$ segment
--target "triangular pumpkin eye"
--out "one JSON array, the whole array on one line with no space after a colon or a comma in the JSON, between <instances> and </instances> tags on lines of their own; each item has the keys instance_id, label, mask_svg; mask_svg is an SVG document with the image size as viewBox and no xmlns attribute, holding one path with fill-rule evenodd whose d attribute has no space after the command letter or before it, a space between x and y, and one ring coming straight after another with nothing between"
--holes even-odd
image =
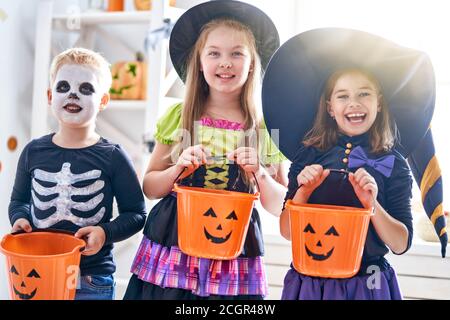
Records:
<instances>
[{"instance_id":1,"label":"triangular pumpkin eye","mask_svg":"<svg viewBox=\"0 0 450 320\"><path fill-rule=\"evenodd\" d=\"M315 234L315 232L311 225L308 223L308 224L305 228L303 232L306 232L304 233L309 232Z\"/></svg>"},{"instance_id":2,"label":"triangular pumpkin eye","mask_svg":"<svg viewBox=\"0 0 450 320\"><path fill-rule=\"evenodd\" d=\"M13 264L10 270L10 272L14 274L19 275L19 274L14 265Z\"/></svg>"},{"instance_id":3,"label":"triangular pumpkin eye","mask_svg":"<svg viewBox=\"0 0 450 320\"><path fill-rule=\"evenodd\" d=\"M28 277L40 278L40 276L34 268L27 276Z\"/></svg>"},{"instance_id":4,"label":"triangular pumpkin eye","mask_svg":"<svg viewBox=\"0 0 450 320\"><path fill-rule=\"evenodd\" d=\"M238 220L236 215L235 212L236 211L232 211L226 218L227 219Z\"/></svg>"},{"instance_id":5,"label":"triangular pumpkin eye","mask_svg":"<svg viewBox=\"0 0 450 320\"><path fill-rule=\"evenodd\" d=\"M339 235L335 228L334 227L333 225L325 234L326 235L330 235L339 236Z\"/></svg>"},{"instance_id":6,"label":"triangular pumpkin eye","mask_svg":"<svg viewBox=\"0 0 450 320\"><path fill-rule=\"evenodd\" d=\"M206 216L210 216L216 218L217 216L212 208L211 208L203 215Z\"/></svg>"}]
</instances>

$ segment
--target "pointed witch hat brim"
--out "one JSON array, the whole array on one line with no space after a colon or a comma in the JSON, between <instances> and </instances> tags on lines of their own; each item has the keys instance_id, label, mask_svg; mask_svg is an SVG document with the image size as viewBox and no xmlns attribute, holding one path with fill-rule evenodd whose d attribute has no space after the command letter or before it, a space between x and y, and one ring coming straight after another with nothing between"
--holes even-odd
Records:
<instances>
[{"instance_id":1,"label":"pointed witch hat brim","mask_svg":"<svg viewBox=\"0 0 450 320\"><path fill-rule=\"evenodd\" d=\"M264 76L262 101L264 117L269 133L274 129L279 130L279 148L284 155L292 160L298 147L306 134L312 127L319 103L321 93L329 76L338 70L350 68L359 68L368 71L376 77L380 83L383 95L399 131L398 151L407 157L425 134L430 124L435 104L435 79L434 72L430 59L425 53L400 46L390 41L375 35L357 30L337 28L324 28L307 31L290 39L279 48L271 59Z\"/></svg>"}]
</instances>

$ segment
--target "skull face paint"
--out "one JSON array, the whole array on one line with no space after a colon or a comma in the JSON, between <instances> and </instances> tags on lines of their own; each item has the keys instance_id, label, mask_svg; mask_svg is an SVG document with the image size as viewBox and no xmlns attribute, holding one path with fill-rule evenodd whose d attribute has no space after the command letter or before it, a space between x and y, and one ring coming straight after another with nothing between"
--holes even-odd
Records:
<instances>
[{"instance_id":1,"label":"skull face paint","mask_svg":"<svg viewBox=\"0 0 450 320\"><path fill-rule=\"evenodd\" d=\"M100 107L102 97L104 93L101 89L96 70L92 67L77 65L63 65L58 71L52 89L52 94L51 109L58 120L63 123L69 125L84 125L92 123L95 119Z\"/></svg>"}]
</instances>

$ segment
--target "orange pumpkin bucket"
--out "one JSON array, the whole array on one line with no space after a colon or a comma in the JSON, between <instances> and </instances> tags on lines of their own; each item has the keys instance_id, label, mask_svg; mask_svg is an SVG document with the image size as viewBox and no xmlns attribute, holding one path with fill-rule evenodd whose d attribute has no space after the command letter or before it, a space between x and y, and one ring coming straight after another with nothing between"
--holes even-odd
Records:
<instances>
[{"instance_id":1,"label":"orange pumpkin bucket","mask_svg":"<svg viewBox=\"0 0 450 320\"><path fill-rule=\"evenodd\" d=\"M222 260L227 260L236 258L241 253L252 213L254 200L259 199L259 192L253 194L231 191L181 186L175 183L174 190L177 194L178 220L178 244L181 251L188 255L198 257Z\"/></svg>"},{"instance_id":2,"label":"orange pumpkin bucket","mask_svg":"<svg viewBox=\"0 0 450 320\"><path fill-rule=\"evenodd\" d=\"M288 200L285 207L289 210L292 245L293 266L300 273L311 276L331 278L348 278L354 276L359 270L371 215L373 214L371 209L329 205L307 204L293 204L292 200Z\"/></svg>"},{"instance_id":3,"label":"orange pumpkin bucket","mask_svg":"<svg viewBox=\"0 0 450 320\"><path fill-rule=\"evenodd\" d=\"M85 246L84 240L76 238L73 235L54 231L36 231L38 232L10 234L4 236L0 244L0 250L6 257L10 296L14 300L73 300L75 296L81 253Z\"/></svg>"}]
</instances>

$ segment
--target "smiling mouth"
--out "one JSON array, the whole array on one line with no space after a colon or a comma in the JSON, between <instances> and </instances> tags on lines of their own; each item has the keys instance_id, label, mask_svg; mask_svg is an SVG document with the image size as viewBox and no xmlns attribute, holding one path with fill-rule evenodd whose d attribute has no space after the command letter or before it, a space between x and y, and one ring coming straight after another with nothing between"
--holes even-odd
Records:
<instances>
[{"instance_id":1,"label":"smiling mouth","mask_svg":"<svg viewBox=\"0 0 450 320\"><path fill-rule=\"evenodd\" d=\"M29 294L22 293L15 288L13 285L14 293L19 296L19 298L23 300L27 300L32 299L35 295L37 291L37 288L35 289Z\"/></svg>"},{"instance_id":2,"label":"smiling mouth","mask_svg":"<svg viewBox=\"0 0 450 320\"><path fill-rule=\"evenodd\" d=\"M366 113L353 113L345 115L345 117L349 122L353 124L357 124L362 123L365 119L367 115Z\"/></svg>"},{"instance_id":3,"label":"smiling mouth","mask_svg":"<svg viewBox=\"0 0 450 320\"><path fill-rule=\"evenodd\" d=\"M66 104L63 108L64 109L68 112L71 113L77 113L81 112L82 108L78 105L73 103L68 103L70 104Z\"/></svg>"},{"instance_id":4,"label":"smiling mouth","mask_svg":"<svg viewBox=\"0 0 450 320\"><path fill-rule=\"evenodd\" d=\"M334 250L334 246L328 253L322 255L320 254L316 254L309 250L309 249L305 244L305 248L308 256L310 256L313 260L322 261L327 260L332 254Z\"/></svg>"},{"instance_id":5,"label":"smiling mouth","mask_svg":"<svg viewBox=\"0 0 450 320\"><path fill-rule=\"evenodd\" d=\"M229 74L217 74L216 77L218 77L220 79L225 80L229 80L234 78L236 76Z\"/></svg>"},{"instance_id":6,"label":"smiling mouth","mask_svg":"<svg viewBox=\"0 0 450 320\"><path fill-rule=\"evenodd\" d=\"M217 237L212 236L206 229L204 226L204 233L207 239L216 244L220 244L226 242L231 237L232 231L230 231L230 233L224 237L223 238Z\"/></svg>"}]
</instances>

